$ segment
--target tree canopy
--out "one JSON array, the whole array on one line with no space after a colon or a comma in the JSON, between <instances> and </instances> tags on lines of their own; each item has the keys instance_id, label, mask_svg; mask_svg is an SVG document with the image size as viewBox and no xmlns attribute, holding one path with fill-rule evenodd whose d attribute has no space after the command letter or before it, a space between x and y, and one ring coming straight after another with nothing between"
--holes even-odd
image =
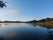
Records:
<instances>
[{"instance_id":1,"label":"tree canopy","mask_svg":"<svg viewBox=\"0 0 53 40\"><path fill-rule=\"evenodd\" d=\"M4 2L0 0L0 8L6 7L6 6L5 2Z\"/></svg>"}]
</instances>

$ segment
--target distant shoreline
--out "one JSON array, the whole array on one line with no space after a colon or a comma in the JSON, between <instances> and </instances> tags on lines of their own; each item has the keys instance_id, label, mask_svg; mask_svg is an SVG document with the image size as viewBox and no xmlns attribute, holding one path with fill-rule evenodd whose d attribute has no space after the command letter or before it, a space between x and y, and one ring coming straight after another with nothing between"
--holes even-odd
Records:
<instances>
[{"instance_id":1,"label":"distant shoreline","mask_svg":"<svg viewBox=\"0 0 53 40\"><path fill-rule=\"evenodd\" d=\"M47 19L43 19L36 21L38 20L34 20L25 22L21 21L0 21L0 23L32 23L38 25L44 25L49 26L53 26L53 18L45 18Z\"/></svg>"}]
</instances>

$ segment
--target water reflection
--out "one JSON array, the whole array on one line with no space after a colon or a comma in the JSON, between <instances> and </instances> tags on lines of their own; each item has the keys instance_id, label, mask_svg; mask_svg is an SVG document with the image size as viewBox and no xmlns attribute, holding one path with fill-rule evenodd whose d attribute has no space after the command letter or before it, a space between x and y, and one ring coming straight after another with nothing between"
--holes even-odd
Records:
<instances>
[{"instance_id":1,"label":"water reflection","mask_svg":"<svg viewBox=\"0 0 53 40\"><path fill-rule=\"evenodd\" d=\"M0 38L2 38L2 40L4 39L6 39L6 40L53 40L53 29L50 28L48 29L46 26L38 26L34 24L26 24L26 23L13 23L13 24L10 24L10 23L9 24L2 24L2 25L0 25L2 27L0 28L0 34L2 34L2 36ZM3 37L2 37L3 36Z\"/></svg>"},{"instance_id":2,"label":"water reflection","mask_svg":"<svg viewBox=\"0 0 53 40\"><path fill-rule=\"evenodd\" d=\"M53 28L53 26L51 25L39 25L39 26L48 28L49 29Z\"/></svg>"},{"instance_id":3,"label":"water reflection","mask_svg":"<svg viewBox=\"0 0 53 40\"><path fill-rule=\"evenodd\" d=\"M53 40L53 26L51 25L38 25L44 28L47 28L49 35L49 40Z\"/></svg>"},{"instance_id":4,"label":"water reflection","mask_svg":"<svg viewBox=\"0 0 53 40\"><path fill-rule=\"evenodd\" d=\"M37 25L33 23L25 23L30 25L36 27Z\"/></svg>"},{"instance_id":5,"label":"water reflection","mask_svg":"<svg viewBox=\"0 0 53 40\"><path fill-rule=\"evenodd\" d=\"M0 40L5 40L5 38L4 37L0 37Z\"/></svg>"}]
</instances>

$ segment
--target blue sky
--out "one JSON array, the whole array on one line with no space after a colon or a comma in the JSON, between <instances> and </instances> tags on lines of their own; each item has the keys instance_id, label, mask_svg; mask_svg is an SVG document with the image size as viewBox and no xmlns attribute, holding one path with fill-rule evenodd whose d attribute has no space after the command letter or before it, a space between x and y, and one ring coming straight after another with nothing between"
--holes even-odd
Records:
<instances>
[{"instance_id":1,"label":"blue sky","mask_svg":"<svg viewBox=\"0 0 53 40\"><path fill-rule=\"evenodd\" d=\"M37 20L49 17L53 17L53 0L5 0L3 1L8 3L6 3L7 7L1 8L0 9L0 19L3 20L17 20L20 21L18 20L22 21L26 21L36 19Z\"/></svg>"}]
</instances>

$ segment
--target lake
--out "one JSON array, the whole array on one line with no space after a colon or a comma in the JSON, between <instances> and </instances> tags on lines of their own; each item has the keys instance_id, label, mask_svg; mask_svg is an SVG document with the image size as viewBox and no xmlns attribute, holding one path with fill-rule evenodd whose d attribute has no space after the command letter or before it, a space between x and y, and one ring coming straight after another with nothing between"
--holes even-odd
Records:
<instances>
[{"instance_id":1,"label":"lake","mask_svg":"<svg viewBox=\"0 0 53 40\"><path fill-rule=\"evenodd\" d=\"M48 28L44 26L39 26L34 24L24 23L2 23L0 26L0 38L2 38L4 40L53 40L53 28Z\"/></svg>"}]
</instances>

